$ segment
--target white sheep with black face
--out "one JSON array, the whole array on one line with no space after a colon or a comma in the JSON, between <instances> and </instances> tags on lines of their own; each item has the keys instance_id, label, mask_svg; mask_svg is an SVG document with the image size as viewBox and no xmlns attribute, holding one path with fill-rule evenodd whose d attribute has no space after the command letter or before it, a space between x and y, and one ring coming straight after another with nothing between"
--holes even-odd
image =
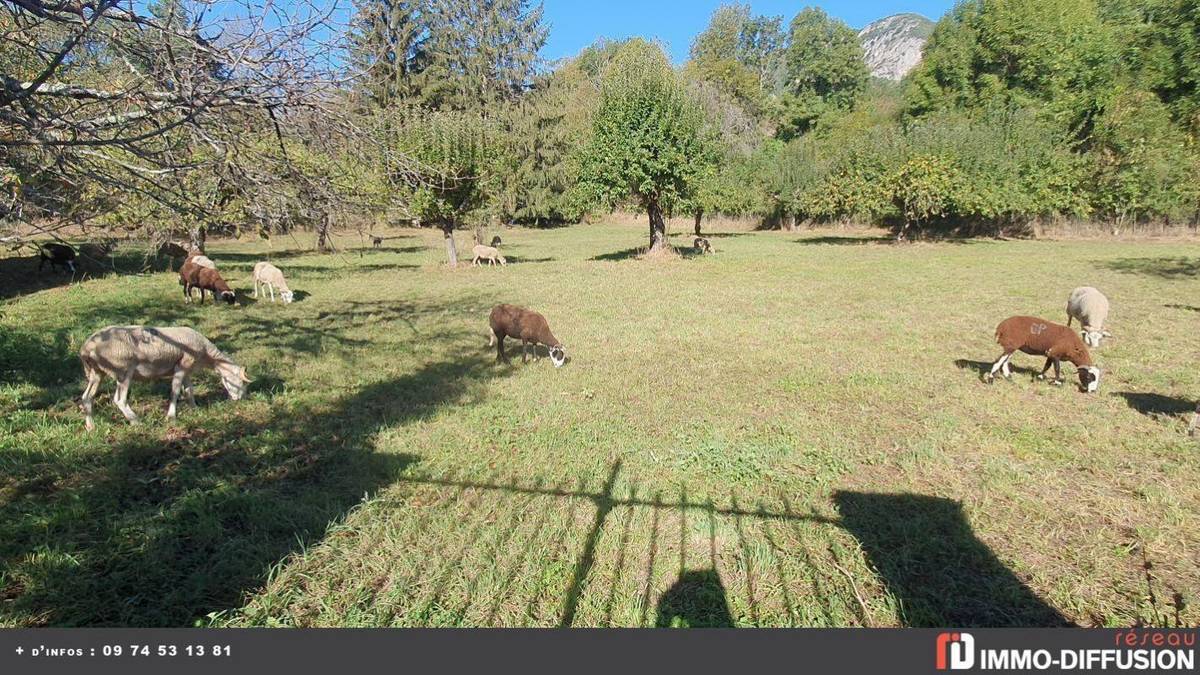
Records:
<instances>
[{"instance_id":1,"label":"white sheep with black face","mask_svg":"<svg viewBox=\"0 0 1200 675\"><path fill-rule=\"evenodd\" d=\"M1082 329L1080 335L1087 346L1095 348L1100 346L1102 339L1112 335L1103 328L1109 313L1109 301L1100 291L1092 287L1080 287L1073 290L1069 297L1067 305L1068 327L1070 327L1073 319L1078 319Z\"/></svg>"},{"instance_id":2,"label":"white sheep with black face","mask_svg":"<svg viewBox=\"0 0 1200 675\"><path fill-rule=\"evenodd\" d=\"M109 326L94 333L85 341L79 352L87 382L81 400L87 431L94 430L93 400L105 374L118 381L113 401L132 425L139 420L126 401L132 380L172 379L168 418L176 418L177 401L182 390L190 403L195 406L190 376L197 367L211 367L217 371L231 400L239 400L245 395L249 379L244 368L236 364L203 335L191 328L180 327Z\"/></svg>"}]
</instances>

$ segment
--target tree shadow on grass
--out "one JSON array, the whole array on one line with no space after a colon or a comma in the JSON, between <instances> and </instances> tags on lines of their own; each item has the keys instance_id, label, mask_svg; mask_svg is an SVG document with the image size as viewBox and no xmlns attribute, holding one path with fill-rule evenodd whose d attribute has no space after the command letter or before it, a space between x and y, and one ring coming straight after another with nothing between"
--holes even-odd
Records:
<instances>
[{"instance_id":1,"label":"tree shadow on grass","mask_svg":"<svg viewBox=\"0 0 1200 675\"><path fill-rule=\"evenodd\" d=\"M1200 307L1196 306L1180 304L1165 304L1164 307L1166 308L1182 310L1196 312L1200 312Z\"/></svg>"},{"instance_id":2,"label":"tree shadow on grass","mask_svg":"<svg viewBox=\"0 0 1200 675\"><path fill-rule=\"evenodd\" d=\"M166 425L154 417L143 427L129 429L109 405L98 403L98 414L112 421L93 436L82 436L74 453L47 447L0 454L0 599L0 621L19 624L55 625L188 626L212 612L238 607L289 554L308 548L365 497L397 481L420 457L376 452L375 439L379 431L425 419L445 407L470 404L485 395L487 380L508 373L477 350L461 349L452 360L427 362L406 375L378 381L329 403L238 411L244 403L224 402L220 391L201 397L201 409L182 408L180 423ZM461 331L438 331L433 339L465 342L469 337ZM269 374L250 388L280 388L282 380ZM354 327L346 325L333 339L343 339Z\"/></svg>"},{"instance_id":3,"label":"tree shadow on grass","mask_svg":"<svg viewBox=\"0 0 1200 675\"><path fill-rule=\"evenodd\" d=\"M638 259L646 255L647 249L644 247L636 247L628 249L594 256L588 260L595 261L621 261L633 259ZM692 246L673 246L674 253L682 258L688 259L697 257L702 254Z\"/></svg>"},{"instance_id":4,"label":"tree shadow on grass","mask_svg":"<svg viewBox=\"0 0 1200 675\"><path fill-rule=\"evenodd\" d=\"M1200 273L1200 258L1178 257L1160 257L1158 258L1123 258L1097 262L1099 266L1118 272L1132 274L1137 274L1165 279L1179 279L1195 277Z\"/></svg>"},{"instance_id":5,"label":"tree shadow on grass","mask_svg":"<svg viewBox=\"0 0 1200 675\"><path fill-rule=\"evenodd\" d=\"M101 259L92 259L81 254L76 260L76 273L61 269L53 269L47 264L42 270L38 270L38 257L36 253L30 256L16 256L0 257L0 301L53 288L64 287L90 279L109 276L115 274L125 274L149 271L162 271L169 268L170 260L165 258L147 258L143 252L132 246L116 249L112 255Z\"/></svg>"},{"instance_id":6,"label":"tree shadow on grass","mask_svg":"<svg viewBox=\"0 0 1200 675\"><path fill-rule=\"evenodd\" d=\"M795 243L805 245L858 245L881 244L891 243L895 240L891 238L882 236L864 236L860 237L848 236L819 236L815 237L806 237L795 240Z\"/></svg>"},{"instance_id":7,"label":"tree shadow on grass","mask_svg":"<svg viewBox=\"0 0 1200 675\"><path fill-rule=\"evenodd\" d=\"M1179 398L1152 393L1146 393L1122 391L1114 394L1123 398L1129 407L1144 415L1154 418L1173 418L1192 413L1196 410L1195 402Z\"/></svg>"},{"instance_id":8,"label":"tree shadow on grass","mask_svg":"<svg viewBox=\"0 0 1200 675\"><path fill-rule=\"evenodd\" d=\"M907 627L1044 627L1072 625L1066 618L1036 595L975 536L959 502L937 497L913 494L881 494L839 491L834 498L844 527L859 540L868 558L902 604L902 617Z\"/></svg>"}]
</instances>

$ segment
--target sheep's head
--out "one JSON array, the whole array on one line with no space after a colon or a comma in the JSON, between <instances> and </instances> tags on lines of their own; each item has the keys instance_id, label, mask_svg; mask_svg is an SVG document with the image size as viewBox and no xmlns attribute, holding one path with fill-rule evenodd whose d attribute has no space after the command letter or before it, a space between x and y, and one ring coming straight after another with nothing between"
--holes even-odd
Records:
<instances>
[{"instance_id":1,"label":"sheep's head","mask_svg":"<svg viewBox=\"0 0 1200 675\"><path fill-rule=\"evenodd\" d=\"M230 362L221 362L216 365L216 368L221 377L223 385L232 400L236 401L243 398L247 390L247 385L252 381L246 374L244 367L239 366Z\"/></svg>"},{"instance_id":2,"label":"sheep's head","mask_svg":"<svg viewBox=\"0 0 1200 675\"><path fill-rule=\"evenodd\" d=\"M221 299L228 304L233 305L236 300L236 294L232 291L223 291L220 295Z\"/></svg>"},{"instance_id":3,"label":"sheep's head","mask_svg":"<svg viewBox=\"0 0 1200 675\"><path fill-rule=\"evenodd\" d=\"M282 290L280 293L282 301L286 304L292 303L294 300L294 292L290 290Z\"/></svg>"},{"instance_id":4,"label":"sheep's head","mask_svg":"<svg viewBox=\"0 0 1200 675\"><path fill-rule=\"evenodd\" d=\"M1078 368L1078 374L1081 388L1087 393L1093 393L1097 391L1100 383L1101 371L1098 367L1092 366L1082 366Z\"/></svg>"},{"instance_id":5,"label":"sheep's head","mask_svg":"<svg viewBox=\"0 0 1200 675\"><path fill-rule=\"evenodd\" d=\"M1081 337L1087 346L1095 348L1099 347L1103 338L1108 338L1112 337L1111 333L1107 331L1092 329L1089 327L1081 331Z\"/></svg>"},{"instance_id":6,"label":"sheep's head","mask_svg":"<svg viewBox=\"0 0 1200 675\"><path fill-rule=\"evenodd\" d=\"M557 368L563 366L565 363L566 358L565 347L561 345L549 347L549 355L553 364Z\"/></svg>"},{"instance_id":7,"label":"sheep's head","mask_svg":"<svg viewBox=\"0 0 1200 675\"><path fill-rule=\"evenodd\" d=\"M506 265L506 258L503 256L499 256L498 254L497 258L498 260L502 266Z\"/></svg>"}]
</instances>

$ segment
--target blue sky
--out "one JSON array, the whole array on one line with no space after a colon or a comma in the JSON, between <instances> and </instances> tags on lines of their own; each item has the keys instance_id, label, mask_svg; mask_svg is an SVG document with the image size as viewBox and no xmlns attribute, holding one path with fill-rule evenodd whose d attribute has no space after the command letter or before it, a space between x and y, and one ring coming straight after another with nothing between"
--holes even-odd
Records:
<instances>
[{"instance_id":1,"label":"blue sky","mask_svg":"<svg viewBox=\"0 0 1200 675\"><path fill-rule=\"evenodd\" d=\"M724 2L720 0L544 0L546 22L550 24L550 35L541 55L549 60L572 56L601 37L617 39L639 36L660 40L668 46L673 60L679 63L685 60L693 37L704 29L713 11ZM815 5L857 29L879 18L902 12L915 12L936 20L953 6L953 0L874 0L855 2L806 2L802 0L751 0L749 4L756 15L783 16L785 25L804 6Z\"/></svg>"}]
</instances>

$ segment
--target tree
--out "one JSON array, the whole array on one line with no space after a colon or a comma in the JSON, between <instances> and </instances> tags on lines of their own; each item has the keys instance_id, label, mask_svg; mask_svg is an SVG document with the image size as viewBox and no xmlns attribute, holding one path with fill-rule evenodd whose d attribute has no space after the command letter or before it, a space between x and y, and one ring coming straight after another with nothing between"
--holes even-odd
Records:
<instances>
[{"instance_id":1,"label":"tree","mask_svg":"<svg viewBox=\"0 0 1200 675\"><path fill-rule=\"evenodd\" d=\"M582 153L580 189L610 206L618 200L632 199L647 213L650 233L650 253L661 253L667 246L664 214L692 193L695 181L706 161L701 109L687 96L685 88L660 47L636 38L622 45L603 74L600 103L595 117L593 137Z\"/></svg>"},{"instance_id":2,"label":"tree","mask_svg":"<svg viewBox=\"0 0 1200 675\"><path fill-rule=\"evenodd\" d=\"M358 0L351 38L353 64L367 75L361 83L370 101L385 106L402 99L436 109L479 109L514 98L528 88L538 64L537 54L547 38L540 5L532 6L529 0L491 0L487 2L461 2L457 0Z\"/></svg>"},{"instance_id":3,"label":"tree","mask_svg":"<svg viewBox=\"0 0 1200 675\"><path fill-rule=\"evenodd\" d=\"M350 35L350 57L352 67L360 74L359 87L369 101L377 107L384 107L419 94L419 77L429 65L431 58L429 47L431 18L434 10L431 0L356 0Z\"/></svg>"},{"instance_id":4,"label":"tree","mask_svg":"<svg viewBox=\"0 0 1200 675\"><path fill-rule=\"evenodd\" d=\"M809 7L799 12L790 24L785 69L786 74L785 95L781 111L781 125L785 135L803 133L827 110L849 110L867 86L869 74L856 32L840 20L831 18L821 9Z\"/></svg>"},{"instance_id":5,"label":"tree","mask_svg":"<svg viewBox=\"0 0 1200 675\"><path fill-rule=\"evenodd\" d=\"M435 223L443 231L450 267L456 267L458 259L453 230L473 216L478 216L489 204L489 200L495 192L493 164L495 160L495 142L490 123L478 113L457 111L431 111L415 108L398 111L390 128L395 129L392 145L400 150L400 156L413 158L416 163L402 168L405 173L400 179L400 186L408 190L407 199L412 213L425 222Z\"/></svg>"},{"instance_id":6,"label":"tree","mask_svg":"<svg viewBox=\"0 0 1200 675\"><path fill-rule=\"evenodd\" d=\"M748 4L721 5L713 14L708 27L693 40L687 68L695 77L715 84L720 90L754 111L762 110L766 96L773 93L780 78L784 37L780 28L781 17L754 17Z\"/></svg>"},{"instance_id":7,"label":"tree","mask_svg":"<svg viewBox=\"0 0 1200 675\"><path fill-rule=\"evenodd\" d=\"M195 192L200 173L238 179L262 160L243 148L247 128L273 128L278 136L291 127L299 110L318 110L330 103L333 76L318 64L327 53L326 12L299 2L269 20L252 12L239 18L233 2L221 16L202 22L205 13L194 3L172 0L154 4L146 11L111 0L83 3L51 3L38 0L0 2L0 33L4 86L0 93L0 158L20 187L17 197L0 216L0 225L14 228L20 222L33 231L52 235L64 225L79 222L114 222L122 212L150 215L135 224L161 234L180 216L196 223L215 211L210 191Z\"/></svg>"}]
</instances>

